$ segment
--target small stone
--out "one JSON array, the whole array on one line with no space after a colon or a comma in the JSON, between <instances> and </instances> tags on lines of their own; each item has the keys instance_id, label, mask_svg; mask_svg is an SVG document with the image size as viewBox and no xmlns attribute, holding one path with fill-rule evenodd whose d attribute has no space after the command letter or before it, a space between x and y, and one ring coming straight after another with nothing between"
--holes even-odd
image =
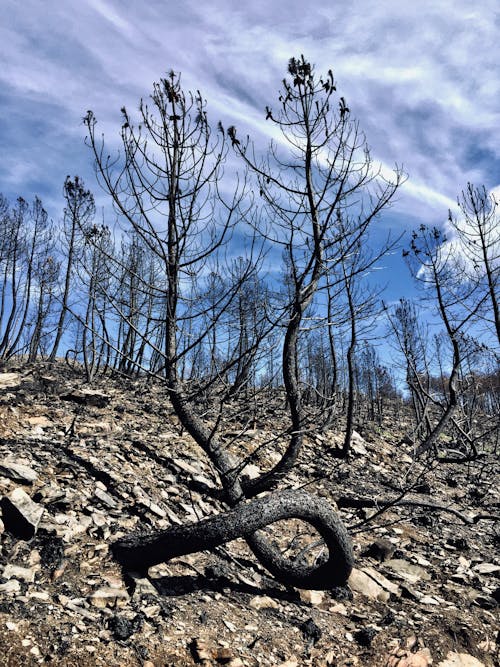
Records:
<instances>
[{"instance_id":1,"label":"small stone","mask_svg":"<svg viewBox=\"0 0 500 667\"><path fill-rule=\"evenodd\" d=\"M56 503L61 504L66 501L66 492L56 485L51 483L43 486L34 494L33 499L36 502L40 502L43 501L44 506L50 505Z\"/></svg>"},{"instance_id":2,"label":"small stone","mask_svg":"<svg viewBox=\"0 0 500 667\"><path fill-rule=\"evenodd\" d=\"M347 616L348 612L346 606L342 603L338 603L334 605L333 605L328 608L329 613L337 613L343 616Z\"/></svg>"},{"instance_id":3,"label":"small stone","mask_svg":"<svg viewBox=\"0 0 500 667\"><path fill-rule=\"evenodd\" d=\"M7 580L13 579L17 579L31 584L35 580L36 568L27 568L19 566L12 564L7 564L3 570L2 577Z\"/></svg>"},{"instance_id":4,"label":"small stone","mask_svg":"<svg viewBox=\"0 0 500 667\"><path fill-rule=\"evenodd\" d=\"M431 578L430 574L421 566L412 564L402 559L393 559L385 562L385 566L392 570L409 583L414 584L421 580L430 580Z\"/></svg>"},{"instance_id":5,"label":"small stone","mask_svg":"<svg viewBox=\"0 0 500 667\"><path fill-rule=\"evenodd\" d=\"M127 574L131 581L132 594L133 598L143 597L153 595L157 595L158 593L157 589L154 586L149 579L142 576L138 573L132 572L127 573Z\"/></svg>"},{"instance_id":6,"label":"small stone","mask_svg":"<svg viewBox=\"0 0 500 667\"><path fill-rule=\"evenodd\" d=\"M103 527L108 525L108 521L105 515L95 512L90 516L92 516L92 520L95 525L100 528L104 528Z\"/></svg>"},{"instance_id":7,"label":"small stone","mask_svg":"<svg viewBox=\"0 0 500 667\"><path fill-rule=\"evenodd\" d=\"M500 566L496 565L497 564L483 562L476 565L472 568L474 572L481 574L491 574L495 573L500 572Z\"/></svg>"},{"instance_id":8,"label":"small stone","mask_svg":"<svg viewBox=\"0 0 500 667\"><path fill-rule=\"evenodd\" d=\"M370 577L385 590L394 595L399 597L401 593L400 587L390 581L384 576L371 567L365 567L362 571Z\"/></svg>"},{"instance_id":9,"label":"small stone","mask_svg":"<svg viewBox=\"0 0 500 667\"><path fill-rule=\"evenodd\" d=\"M153 502L150 502L149 506L149 510L161 518L165 518L166 516L166 512L157 504Z\"/></svg>"},{"instance_id":10,"label":"small stone","mask_svg":"<svg viewBox=\"0 0 500 667\"><path fill-rule=\"evenodd\" d=\"M18 387L21 383L21 377L19 373L11 372L13 373L0 373L0 389L9 388L14 388Z\"/></svg>"},{"instance_id":11,"label":"small stone","mask_svg":"<svg viewBox=\"0 0 500 667\"><path fill-rule=\"evenodd\" d=\"M440 603L437 599L431 596L426 595L426 596L421 597L419 600L420 603L426 605L431 605L438 606Z\"/></svg>"},{"instance_id":12,"label":"small stone","mask_svg":"<svg viewBox=\"0 0 500 667\"><path fill-rule=\"evenodd\" d=\"M172 463L183 471L193 475L201 473L198 467L195 467L186 461L188 460L177 458L173 458Z\"/></svg>"},{"instance_id":13,"label":"small stone","mask_svg":"<svg viewBox=\"0 0 500 667\"><path fill-rule=\"evenodd\" d=\"M36 600L42 602L49 602L51 598L50 597L49 593L45 591L30 591L28 598Z\"/></svg>"},{"instance_id":14,"label":"small stone","mask_svg":"<svg viewBox=\"0 0 500 667\"><path fill-rule=\"evenodd\" d=\"M248 477L250 479L255 479L259 477L262 473L261 469L256 465L254 464L248 464L243 468L242 472L242 476Z\"/></svg>"},{"instance_id":15,"label":"small stone","mask_svg":"<svg viewBox=\"0 0 500 667\"><path fill-rule=\"evenodd\" d=\"M94 592L90 597L90 601L93 606L100 608L119 606L123 606L129 599L128 593L124 589L111 587L104 587Z\"/></svg>"},{"instance_id":16,"label":"small stone","mask_svg":"<svg viewBox=\"0 0 500 667\"><path fill-rule=\"evenodd\" d=\"M95 614L92 613L87 610L84 605L86 601L82 598L74 598L66 601L65 607L70 610L76 613L80 616L92 622L95 622L96 618Z\"/></svg>"},{"instance_id":17,"label":"small stone","mask_svg":"<svg viewBox=\"0 0 500 667\"><path fill-rule=\"evenodd\" d=\"M386 590L372 578L363 571L354 567L348 580L348 584L353 591L360 593L371 599L387 602L390 597L390 593Z\"/></svg>"},{"instance_id":18,"label":"small stone","mask_svg":"<svg viewBox=\"0 0 500 667\"><path fill-rule=\"evenodd\" d=\"M38 426L42 429L53 425L53 422L45 416L32 416L34 417L29 417L27 421L32 426Z\"/></svg>"},{"instance_id":19,"label":"small stone","mask_svg":"<svg viewBox=\"0 0 500 667\"><path fill-rule=\"evenodd\" d=\"M235 625L229 621L225 619L223 619L223 622L224 624L230 632L236 632L236 628L237 629Z\"/></svg>"},{"instance_id":20,"label":"small stone","mask_svg":"<svg viewBox=\"0 0 500 667\"><path fill-rule=\"evenodd\" d=\"M95 496L106 506L113 509L117 508L118 506L117 502L114 500L110 494L100 488L96 488L95 492Z\"/></svg>"},{"instance_id":21,"label":"small stone","mask_svg":"<svg viewBox=\"0 0 500 667\"><path fill-rule=\"evenodd\" d=\"M0 593L4 593L9 595L13 595L19 593L20 593L21 587L20 582L16 579L12 579L0 585Z\"/></svg>"},{"instance_id":22,"label":"small stone","mask_svg":"<svg viewBox=\"0 0 500 667\"><path fill-rule=\"evenodd\" d=\"M273 609L278 609L279 607L275 600L274 600L268 596L254 596L250 601L248 605L254 609L259 610L268 608Z\"/></svg>"},{"instance_id":23,"label":"small stone","mask_svg":"<svg viewBox=\"0 0 500 667\"><path fill-rule=\"evenodd\" d=\"M323 602L324 598L324 591L308 590L300 590L299 594L302 601L313 606L318 606Z\"/></svg>"},{"instance_id":24,"label":"small stone","mask_svg":"<svg viewBox=\"0 0 500 667\"><path fill-rule=\"evenodd\" d=\"M156 604L154 605L149 605L145 607L141 607L141 612L146 619L156 619L160 617L162 610L161 604Z\"/></svg>"},{"instance_id":25,"label":"small stone","mask_svg":"<svg viewBox=\"0 0 500 667\"><path fill-rule=\"evenodd\" d=\"M5 529L20 539L29 540L33 538L37 531L42 516L44 511L43 507L33 502L29 495L22 489L18 486L9 496L2 498L1 504Z\"/></svg>"},{"instance_id":26,"label":"small stone","mask_svg":"<svg viewBox=\"0 0 500 667\"><path fill-rule=\"evenodd\" d=\"M351 436L351 448L354 453L361 455L366 455L368 452L366 446L366 442L363 438L358 432L354 430Z\"/></svg>"}]
</instances>

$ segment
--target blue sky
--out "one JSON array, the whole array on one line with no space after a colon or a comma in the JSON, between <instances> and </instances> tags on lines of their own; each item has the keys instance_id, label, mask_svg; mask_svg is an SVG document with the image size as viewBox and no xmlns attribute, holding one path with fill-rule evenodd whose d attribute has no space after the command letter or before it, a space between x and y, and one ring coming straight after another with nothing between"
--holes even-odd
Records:
<instances>
[{"instance_id":1,"label":"blue sky","mask_svg":"<svg viewBox=\"0 0 500 667\"><path fill-rule=\"evenodd\" d=\"M81 120L88 108L94 111L108 142L118 140L121 105L133 110L151 92L151 84L171 69L182 72L185 87L202 90L212 121L236 124L240 133L252 135L262 146L266 141L265 104L273 105L289 58L304 53L320 71L333 70L339 89L366 133L374 158L388 167L401 163L410 177L381 225L399 231L422 223L445 224L448 209L468 180L491 189L500 183L500 10L497 0L423 0L419 3L400 0L302 1L253 0L242 4L227 1L119 0L0 0L1 19L0 30L0 191L9 198L41 196L51 217L58 220L63 207L62 186L66 175L79 174L96 193L99 205L107 200L95 185L90 152L84 145L85 129ZM388 300L413 292L404 264L393 257L380 281L390 283Z\"/></svg>"}]
</instances>

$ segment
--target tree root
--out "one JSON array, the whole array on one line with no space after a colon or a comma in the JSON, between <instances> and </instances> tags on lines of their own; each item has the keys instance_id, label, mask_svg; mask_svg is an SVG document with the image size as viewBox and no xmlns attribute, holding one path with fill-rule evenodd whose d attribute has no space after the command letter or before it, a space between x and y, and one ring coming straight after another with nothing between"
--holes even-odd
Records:
<instances>
[{"instance_id":1,"label":"tree root","mask_svg":"<svg viewBox=\"0 0 500 667\"><path fill-rule=\"evenodd\" d=\"M204 550L209 550L239 537L244 537L252 550L264 567L284 584L309 589L326 589L345 584L351 572L354 560L350 540L346 530L336 514L326 501L302 491L287 490L275 493L241 504L227 512L192 523L153 533L131 535L115 542L111 548L115 558L125 569L143 571L156 564L167 561L174 557ZM310 524L320 533L328 550L328 557L325 561L312 565L289 560L261 534L255 532L277 521L291 518L300 519Z\"/></svg>"}]
</instances>

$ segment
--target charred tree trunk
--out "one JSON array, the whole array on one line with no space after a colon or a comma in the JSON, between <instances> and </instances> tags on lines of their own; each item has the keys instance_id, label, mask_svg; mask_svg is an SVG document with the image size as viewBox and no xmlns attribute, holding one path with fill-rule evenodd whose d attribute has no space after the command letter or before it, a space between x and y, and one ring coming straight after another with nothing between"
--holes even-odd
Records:
<instances>
[{"instance_id":1,"label":"charred tree trunk","mask_svg":"<svg viewBox=\"0 0 500 667\"><path fill-rule=\"evenodd\" d=\"M142 571L154 565L188 553L210 549L243 536L261 562L278 580L287 585L310 589L325 589L344 584L351 572L354 560L351 544L346 530L327 502L302 491L282 491L242 504L228 512L204 519L196 523L177 526L162 532L133 535L115 542L112 547L113 555L125 568ZM314 527L324 540L329 552L326 561L311 565L285 559L277 548L255 531L277 521L291 518L302 519Z\"/></svg>"}]
</instances>

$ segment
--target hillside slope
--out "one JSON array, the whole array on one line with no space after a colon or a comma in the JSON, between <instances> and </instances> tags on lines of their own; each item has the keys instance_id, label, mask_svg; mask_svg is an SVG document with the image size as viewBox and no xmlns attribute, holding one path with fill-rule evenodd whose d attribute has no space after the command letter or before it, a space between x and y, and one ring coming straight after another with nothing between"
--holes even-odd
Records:
<instances>
[{"instance_id":1,"label":"hillside slope","mask_svg":"<svg viewBox=\"0 0 500 667\"><path fill-rule=\"evenodd\" d=\"M202 454L179 426L162 387L139 381L101 379L90 389L63 367L49 368L13 368L0 374L0 493L3 511L0 540L0 665L230 665L314 665L404 667L498 664L499 539L498 532L499 496L498 472L495 456L467 466L415 464L410 447L401 443L404 430L394 425L365 429L355 436L353 461L341 463L332 456L332 446L341 435L333 432L311 437L288 485L294 489L307 483L307 489L339 504L342 518L351 531L357 562L348 587L325 592L300 591L279 585L258 564L242 539L211 552L195 553L149 569L149 576L122 573L108 550L114 540L131 532L165 528L223 511L216 492L217 480ZM254 447L272 434L280 415L277 404L256 427L237 440L240 447ZM400 503L376 516L377 508L351 506L376 499L401 499L401 487L413 486ZM31 498L31 519L22 522L10 505L25 497L18 488ZM292 522L279 527L280 532L308 544L313 541Z\"/></svg>"}]
</instances>

